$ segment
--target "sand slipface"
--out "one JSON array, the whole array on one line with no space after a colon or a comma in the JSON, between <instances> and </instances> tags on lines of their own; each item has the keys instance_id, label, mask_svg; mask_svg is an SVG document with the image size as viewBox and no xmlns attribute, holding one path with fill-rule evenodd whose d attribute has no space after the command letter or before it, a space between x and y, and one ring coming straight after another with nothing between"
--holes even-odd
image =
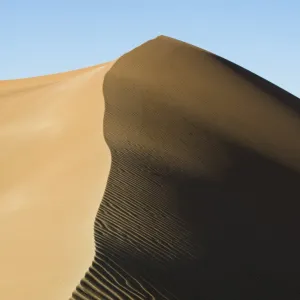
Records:
<instances>
[{"instance_id":1,"label":"sand slipface","mask_svg":"<svg viewBox=\"0 0 300 300\"><path fill-rule=\"evenodd\" d=\"M62 300L69 299L72 292L88 268L95 254L95 249L93 229L96 213L101 201L110 168L110 154L103 137L103 121L104 105L102 93L102 81L111 64L106 64L71 72L20 80L0 81L0 246L0 285L1 299L10 300Z\"/></svg>"},{"instance_id":2,"label":"sand slipface","mask_svg":"<svg viewBox=\"0 0 300 300\"><path fill-rule=\"evenodd\" d=\"M300 166L300 104L299 99L259 77L213 54L188 44L161 36L127 53L115 62L69 73L17 81L0 82L1 111L0 136L1 187L1 249L0 264L5 267L0 283L6 299L70 299L74 300L177 299L181 300L214 299L298 299L300 276L299 200ZM93 260L93 230L95 235L96 254Z\"/></svg>"},{"instance_id":3,"label":"sand slipface","mask_svg":"<svg viewBox=\"0 0 300 300\"><path fill-rule=\"evenodd\" d=\"M182 42L165 37L158 37L129 52L117 60L105 77L103 88L106 109L104 119L104 136L112 155L112 163L107 185L95 224L96 257L90 269L73 294L73 299L259 299L296 299L299 294L300 270L299 222L300 144L300 104L299 99L255 75L213 54Z\"/></svg>"}]
</instances>

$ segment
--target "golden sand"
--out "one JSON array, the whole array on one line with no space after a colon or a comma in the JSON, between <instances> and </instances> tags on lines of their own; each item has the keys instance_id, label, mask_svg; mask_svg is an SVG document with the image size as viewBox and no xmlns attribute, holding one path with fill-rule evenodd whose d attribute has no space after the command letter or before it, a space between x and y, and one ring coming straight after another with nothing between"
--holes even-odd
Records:
<instances>
[{"instance_id":1,"label":"golden sand","mask_svg":"<svg viewBox=\"0 0 300 300\"><path fill-rule=\"evenodd\" d=\"M228 299L234 300L261 299L298 299L300 276L299 202L300 196L300 99L250 72L214 54L174 39L161 36L141 45L113 62L71 72L27 79L0 82L0 223L1 266L0 289L2 298L6 300L103 300L150 299L167 300Z\"/></svg>"}]
</instances>

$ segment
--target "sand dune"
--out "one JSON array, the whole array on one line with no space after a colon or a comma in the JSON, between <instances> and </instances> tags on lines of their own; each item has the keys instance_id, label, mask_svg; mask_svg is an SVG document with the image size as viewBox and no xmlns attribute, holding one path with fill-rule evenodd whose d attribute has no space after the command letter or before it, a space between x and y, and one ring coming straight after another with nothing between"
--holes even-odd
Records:
<instances>
[{"instance_id":1,"label":"sand dune","mask_svg":"<svg viewBox=\"0 0 300 300\"><path fill-rule=\"evenodd\" d=\"M193 46L161 35L127 53L114 62L68 73L14 81L0 82L1 117L0 121L1 203L1 252L0 261L2 268L0 283L6 299L70 299L75 300L122 299L298 299L300 276L299 200L300 196L300 100L287 92L225 59ZM94 224L96 254L94 258L93 229Z\"/></svg>"}]
</instances>

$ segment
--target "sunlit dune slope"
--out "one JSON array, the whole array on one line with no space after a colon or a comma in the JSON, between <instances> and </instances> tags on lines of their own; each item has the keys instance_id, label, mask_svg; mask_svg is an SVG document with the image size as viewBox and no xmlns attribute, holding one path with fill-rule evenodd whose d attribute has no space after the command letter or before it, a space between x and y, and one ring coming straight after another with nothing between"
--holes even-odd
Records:
<instances>
[{"instance_id":1,"label":"sunlit dune slope","mask_svg":"<svg viewBox=\"0 0 300 300\"><path fill-rule=\"evenodd\" d=\"M74 288L86 271L94 256L94 247L93 227L96 213L101 201L110 167L110 154L103 137L103 121L104 105L102 93L102 83L104 75L110 67L110 63L76 71L27 79L0 81L0 269L0 283L1 299L10 300L68 300Z\"/></svg>"}]
</instances>

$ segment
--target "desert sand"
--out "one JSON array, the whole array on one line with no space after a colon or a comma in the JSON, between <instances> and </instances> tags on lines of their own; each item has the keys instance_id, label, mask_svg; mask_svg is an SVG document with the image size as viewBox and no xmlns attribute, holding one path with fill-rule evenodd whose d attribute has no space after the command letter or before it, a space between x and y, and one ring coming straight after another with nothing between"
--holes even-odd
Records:
<instances>
[{"instance_id":1,"label":"desert sand","mask_svg":"<svg viewBox=\"0 0 300 300\"><path fill-rule=\"evenodd\" d=\"M0 245L0 262L1 270L0 283L1 299L12 300L52 300L69 299L74 289L90 265L95 253L95 247L93 230L95 217L104 191L109 171L111 157L107 146L103 138L103 125L104 103L102 96L102 81L111 64L105 64L77 71L33 78L0 82Z\"/></svg>"},{"instance_id":2,"label":"desert sand","mask_svg":"<svg viewBox=\"0 0 300 300\"><path fill-rule=\"evenodd\" d=\"M206 299L298 299L300 276L299 200L300 196L300 99L256 75L212 53L171 38L160 36L130 51L113 62L72 72L27 79L0 82L0 162L2 167L0 172L1 269L0 286L3 297L8 300L63 299L81 300L116 299Z\"/></svg>"}]
</instances>

